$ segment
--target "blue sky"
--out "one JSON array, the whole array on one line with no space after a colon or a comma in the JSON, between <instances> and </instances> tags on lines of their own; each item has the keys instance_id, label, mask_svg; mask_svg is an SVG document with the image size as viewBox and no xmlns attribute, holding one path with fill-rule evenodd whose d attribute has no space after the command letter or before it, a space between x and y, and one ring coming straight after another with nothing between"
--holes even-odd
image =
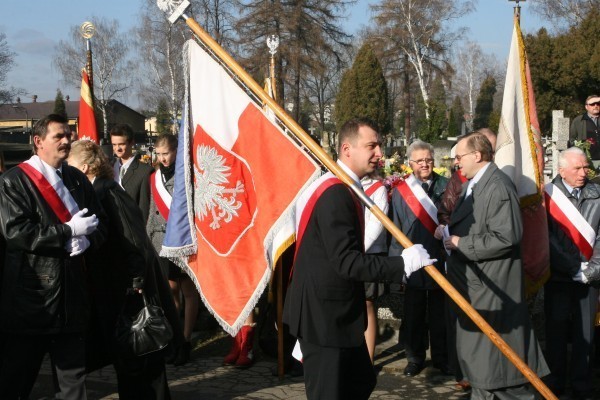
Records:
<instances>
[{"instance_id":1,"label":"blue sky","mask_svg":"<svg viewBox=\"0 0 600 400\"><path fill-rule=\"evenodd\" d=\"M25 89L30 95L38 94L38 101L54 100L57 88L61 89L64 95L70 95L73 100L79 100L78 90L73 87L65 87L60 84L59 74L52 65L52 58L59 40L66 40L71 26L78 26L92 16L100 16L119 20L122 28L128 28L134 25L137 18L139 4L139 0L69 0L2 0L2 13L3 17L0 21L0 32L6 33L9 46L17 54L15 65L8 76L8 85ZM506 0L479 0L476 11L457 21L456 26L468 26L467 38L479 43L485 52L496 54L500 61L504 62L507 58L512 31L513 2ZM370 14L368 6L371 0L360 0L348 10L350 15L347 25L358 28L369 24ZM535 15L530 12L528 2L523 2L522 7L521 27L525 33L535 33L544 23ZM26 102L32 99L22 98Z\"/></svg>"}]
</instances>

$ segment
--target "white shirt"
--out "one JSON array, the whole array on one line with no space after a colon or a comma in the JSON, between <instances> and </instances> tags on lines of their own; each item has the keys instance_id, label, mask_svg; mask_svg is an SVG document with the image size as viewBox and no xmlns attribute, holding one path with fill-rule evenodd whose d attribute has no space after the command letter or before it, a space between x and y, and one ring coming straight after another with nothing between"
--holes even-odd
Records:
<instances>
[{"instance_id":1,"label":"white shirt","mask_svg":"<svg viewBox=\"0 0 600 400\"><path fill-rule=\"evenodd\" d=\"M387 251L386 231L380 221L367 209L365 212L365 225L364 246L367 253L381 253ZM389 207L387 189L385 186L380 186L370 197L378 207L385 214L387 214ZM361 181L363 187L365 191L378 181L369 177L365 177Z\"/></svg>"},{"instance_id":2,"label":"white shirt","mask_svg":"<svg viewBox=\"0 0 600 400\"><path fill-rule=\"evenodd\" d=\"M126 173L128 168L135 158L132 156L128 161L123 164L121 159L118 159L114 164L114 175L115 181L121 184L121 170L123 170L122 175Z\"/></svg>"},{"instance_id":3,"label":"white shirt","mask_svg":"<svg viewBox=\"0 0 600 400\"><path fill-rule=\"evenodd\" d=\"M469 182L467 189L466 196L467 197L471 195L473 188L473 187L481 178L489 166L490 164L489 162L484 166L483 166Z\"/></svg>"}]
</instances>

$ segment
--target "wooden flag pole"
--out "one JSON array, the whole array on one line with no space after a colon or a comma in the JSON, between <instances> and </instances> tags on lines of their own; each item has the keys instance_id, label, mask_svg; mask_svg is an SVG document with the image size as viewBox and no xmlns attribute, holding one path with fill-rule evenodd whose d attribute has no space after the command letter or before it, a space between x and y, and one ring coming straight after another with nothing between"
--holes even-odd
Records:
<instances>
[{"instance_id":1,"label":"wooden flag pole","mask_svg":"<svg viewBox=\"0 0 600 400\"><path fill-rule=\"evenodd\" d=\"M414 245L375 204L320 146L281 108L245 70L191 17L184 14L185 8L179 11L179 16L170 16L171 23L181 16L197 37L263 102L268 105L275 114L281 121L304 145L325 166L356 193L356 194L382 224L404 248ZM449 296L499 349L520 371L547 400L558 400L549 389L536 374L515 352L447 280L432 264L424 268L427 272Z\"/></svg>"}]
</instances>

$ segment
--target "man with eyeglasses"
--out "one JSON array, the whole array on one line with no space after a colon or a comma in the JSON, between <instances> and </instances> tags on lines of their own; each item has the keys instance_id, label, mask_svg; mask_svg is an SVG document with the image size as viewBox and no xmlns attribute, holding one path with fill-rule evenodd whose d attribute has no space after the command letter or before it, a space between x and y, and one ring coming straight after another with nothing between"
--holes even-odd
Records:
<instances>
[{"instance_id":1,"label":"man with eyeglasses","mask_svg":"<svg viewBox=\"0 0 600 400\"><path fill-rule=\"evenodd\" d=\"M586 98L585 105L586 112L574 118L571 124L570 131L570 140L572 144L574 140L583 141L589 139L593 139L594 141L591 146L590 151L591 159L600 161L600 141L598 119L600 115L600 96L596 95L591 95Z\"/></svg>"},{"instance_id":2,"label":"man with eyeglasses","mask_svg":"<svg viewBox=\"0 0 600 400\"><path fill-rule=\"evenodd\" d=\"M593 399L593 375L594 319L597 307L598 292L597 284L600 279L600 186L587 180L589 164L585 153L577 147L572 147L561 152L558 157L559 173L545 188L548 218L550 249L550 278L544 287L544 300L546 324L546 355L551 371L548 383L556 396L563 395L569 382L573 399ZM571 337L571 353L569 361L567 349Z\"/></svg>"},{"instance_id":3,"label":"man with eyeglasses","mask_svg":"<svg viewBox=\"0 0 600 400\"><path fill-rule=\"evenodd\" d=\"M549 372L534 334L524 294L524 283L520 244L523 230L519 198L513 183L494 163L492 145L484 134L473 132L459 139L456 149L455 161L461 174L468 179L450 218L448 226L449 234L443 242L450 253L447 260L447 275L450 282L471 304L529 367L539 376L545 376ZM472 388L472 399L536 399L535 395L525 377L457 306L452 306L458 317L456 336L458 358L461 369Z\"/></svg>"},{"instance_id":4,"label":"man with eyeglasses","mask_svg":"<svg viewBox=\"0 0 600 400\"><path fill-rule=\"evenodd\" d=\"M413 243L421 243L432 257L439 260L433 265L443 273L443 249L441 240L434 238L434 232L438 225L437 209L447 185L448 179L434 172L434 150L431 144L418 140L408 147L407 156L413 172L393 189L391 206L393 221ZM445 375L449 375L445 317L445 293L425 271L416 271L407 278L404 299L404 313L403 326L400 334L404 342L408 363L404 370L404 375L410 377L419 374L425 366L426 350L430 342L433 366ZM388 255L395 256L402 254L403 247L393 238ZM426 330L429 326L429 336Z\"/></svg>"}]
</instances>

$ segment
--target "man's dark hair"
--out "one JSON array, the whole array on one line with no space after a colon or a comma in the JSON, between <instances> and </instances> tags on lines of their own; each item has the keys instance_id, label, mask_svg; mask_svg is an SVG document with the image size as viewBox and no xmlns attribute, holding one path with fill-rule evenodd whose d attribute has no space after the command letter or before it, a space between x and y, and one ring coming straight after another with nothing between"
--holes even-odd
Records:
<instances>
[{"instance_id":1,"label":"man's dark hair","mask_svg":"<svg viewBox=\"0 0 600 400\"><path fill-rule=\"evenodd\" d=\"M110 131L110 136L118 136L125 137L127 142L129 143L133 143L134 141L134 134L133 130L130 125L126 124L116 124Z\"/></svg>"},{"instance_id":2,"label":"man's dark hair","mask_svg":"<svg viewBox=\"0 0 600 400\"><path fill-rule=\"evenodd\" d=\"M354 118L344 123L339 132L338 135L337 151L340 155L342 143L348 142L354 144L358 137L358 132L360 127L366 126L372 129L377 132L379 132L378 129L377 124L371 120L367 118Z\"/></svg>"},{"instance_id":3,"label":"man's dark hair","mask_svg":"<svg viewBox=\"0 0 600 400\"><path fill-rule=\"evenodd\" d=\"M492 161L494 153L491 143L487 137L482 133L476 131L465 135L459 138L459 141L466 140L467 148L472 151L478 151L481 155L482 161Z\"/></svg>"},{"instance_id":4,"label":"man's dark hair","mask_svg":"<svg viewBox=\"0 0 600 400\"><path fill-rule=\"evenodd\" d=\"M68 120L64 116L56 114L50 114L38 120L33 127L32 137L39 136L42 140L46 137L48 126L51 123L68 124Z\"/></svg>"}]
</instances>

